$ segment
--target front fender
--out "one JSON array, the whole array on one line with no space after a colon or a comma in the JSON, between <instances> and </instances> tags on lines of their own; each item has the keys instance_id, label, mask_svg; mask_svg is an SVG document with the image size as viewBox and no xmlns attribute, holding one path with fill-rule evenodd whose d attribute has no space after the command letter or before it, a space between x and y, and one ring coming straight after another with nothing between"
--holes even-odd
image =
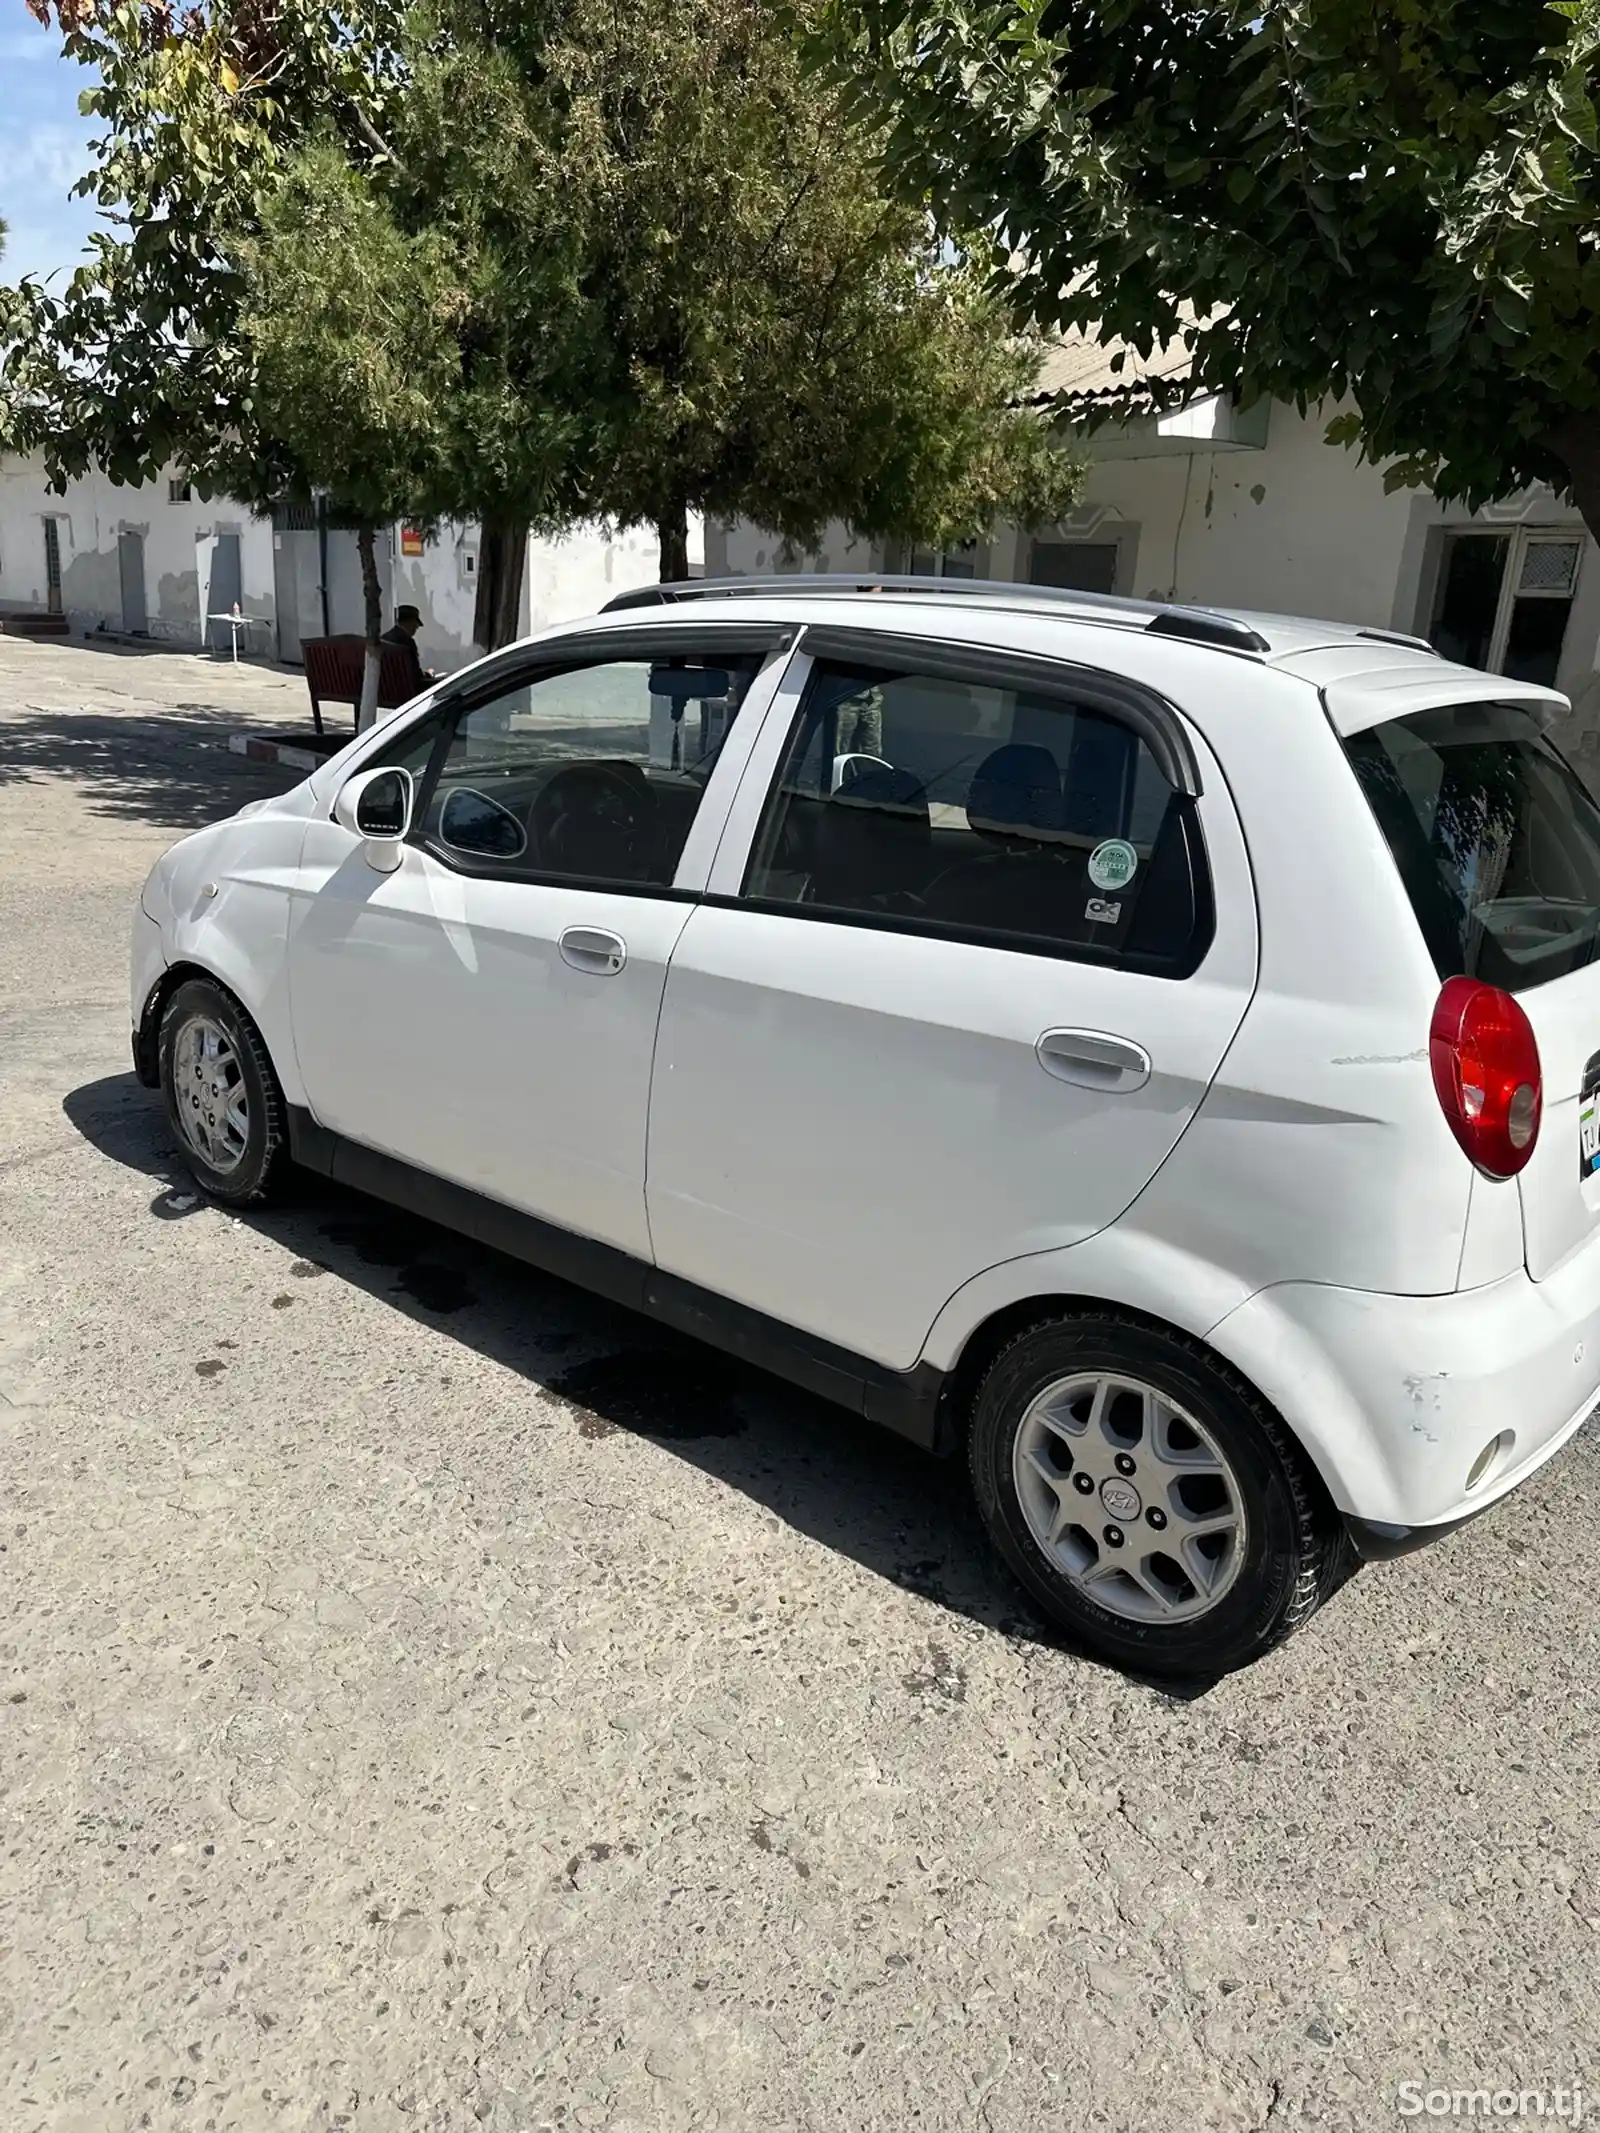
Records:
<instances>
[{"instance_id":1,"label":"front fender","mask_svg":"<svg viewBox=\"0 0 1600 2133\"><path fill-rule=\"evenodd\" d=\"M299 861L307 826L305 817L267 813L254 817L228 820L187 840L171 854L165 882L170 908L166 945L172 966L194 966L211 974L236 995L260 1030L289 1104L305 1102L294 1049L287 979L287 947L291 901L299 881Z\"/></svg>"}]
</instances>

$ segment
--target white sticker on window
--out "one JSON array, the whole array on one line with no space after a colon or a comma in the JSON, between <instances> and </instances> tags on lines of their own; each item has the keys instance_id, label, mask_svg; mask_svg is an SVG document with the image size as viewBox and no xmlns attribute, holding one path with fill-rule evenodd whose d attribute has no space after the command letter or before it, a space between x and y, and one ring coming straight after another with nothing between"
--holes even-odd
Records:
<instances>
[{"instance_id":1,"label":"white sticker on window","mask_svg":"<svg viewBox=\"0 0 1600 2133\"><path fill-rule=\"evenodd\" d=\"M1090 854L1087 865L1088 877L1094 887L1101 890L1117 890L1125 887L1133 878L1138 866L1138 855L1132 844L1122 839L1110 839L1099 844Z\"/></svg>"},{"instance_id":2,"label":"white sticker on window","mask_svg":"<svg viewBox=\"0 0 1600 2133\"><path fill-rule=\"evenodd\" d=\"M1121 914L1121 903L1091 898L1086 905L1085 916L1088 921L1096 923L1115 924L1119 922Z\"/></svg>"}]
</instances>

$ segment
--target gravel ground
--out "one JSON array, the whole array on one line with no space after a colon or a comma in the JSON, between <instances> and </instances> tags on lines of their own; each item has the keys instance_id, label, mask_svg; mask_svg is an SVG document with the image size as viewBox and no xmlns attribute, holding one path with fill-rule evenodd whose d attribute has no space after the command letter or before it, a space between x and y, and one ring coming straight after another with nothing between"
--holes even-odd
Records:
<instances>
[{"instance_id":1,"label":"gravel ground","mask_svg":"<svg viewBox=\"0 0 1600 2133\"><path fill-rule=\"evenodd\" d=\"M196 1204L126 1053L125 933L138 880L175 834L289 780L222 752L227 731L301 715L298 679L203 660L0 641L0 2118L5 2133L196 2129L797 2133L1198 2133L1302 2123L1364 2131L1397 2123L1397 2085L1476 2089L1600 2082L1600 1849L1595 1840L1600 1525L1592 1431L1516 1499L1423 1557L1358 1577L1287 1651L1187 1702L1094 1667L1057 1646L983 1552L952 1473L826 1409L423 1225L312 1185L290 1210L244 1221Z\"/></svg>"}]
</instances>

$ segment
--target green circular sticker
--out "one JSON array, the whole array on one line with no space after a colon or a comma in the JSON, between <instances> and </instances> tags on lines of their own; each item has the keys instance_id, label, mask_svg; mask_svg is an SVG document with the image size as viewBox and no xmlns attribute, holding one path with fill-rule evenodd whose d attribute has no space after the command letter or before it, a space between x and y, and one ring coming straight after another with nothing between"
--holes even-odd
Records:
<instances>
[{"instance_id":1,"label":"green circular sticker","mask_svg":"<svg viewBox=\"0 0 1600 2133\"><path fill-rule=\"evenodd\" d=\"M1123 889L1132 879L1138 867L1138 854L1132 844L1122 839L1111 839L1101 843L1090 854L1087 865L1088 877L1093 886L1102 890Z\"/></svg>"}]
</instances>

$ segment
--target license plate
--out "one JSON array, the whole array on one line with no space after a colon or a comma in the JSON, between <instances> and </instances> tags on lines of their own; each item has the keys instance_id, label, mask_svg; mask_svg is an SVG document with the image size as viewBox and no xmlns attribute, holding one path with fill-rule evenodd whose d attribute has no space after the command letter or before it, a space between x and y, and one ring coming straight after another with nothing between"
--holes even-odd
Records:
<instances>
[{"instance_id":1,"label":"license plate","mask_svg":"<svg viewBox=\"0 0 1600 2133\"><path fill-rule=\"evenodd\" d=\"M1580 1178L1587 1179L1600 1170L1600 1087L1591 1086L1591 1076L1586 1073L1584 1087L1580 1097L1579 1125L1580 1135Z\"/></svg>"}]
</instances>

